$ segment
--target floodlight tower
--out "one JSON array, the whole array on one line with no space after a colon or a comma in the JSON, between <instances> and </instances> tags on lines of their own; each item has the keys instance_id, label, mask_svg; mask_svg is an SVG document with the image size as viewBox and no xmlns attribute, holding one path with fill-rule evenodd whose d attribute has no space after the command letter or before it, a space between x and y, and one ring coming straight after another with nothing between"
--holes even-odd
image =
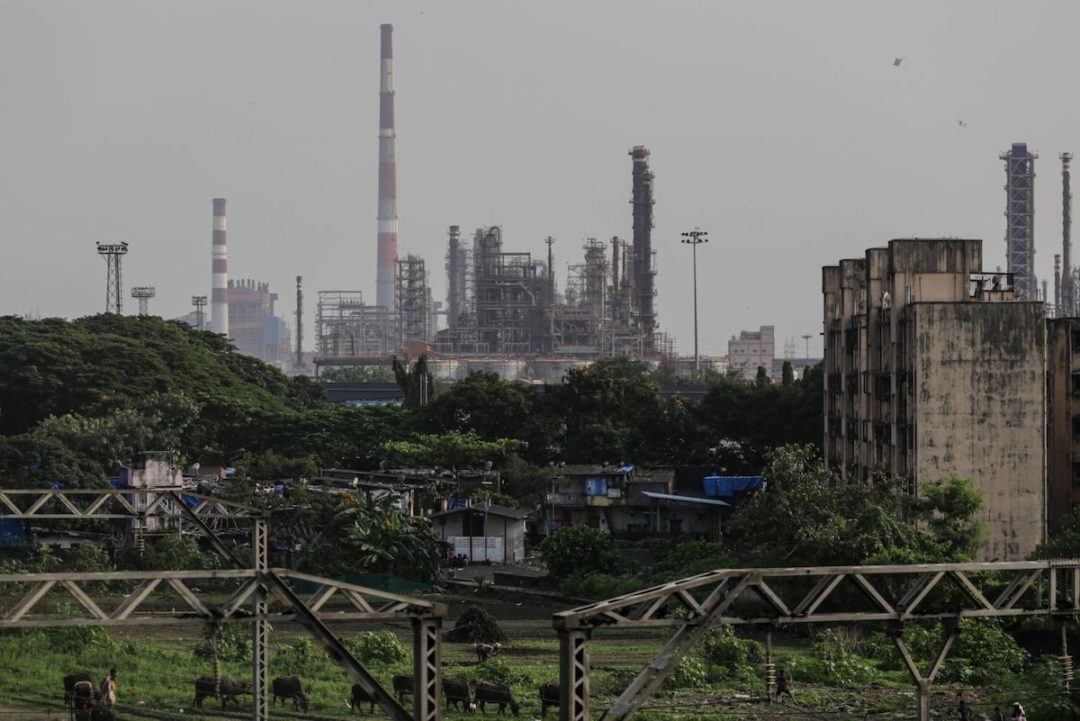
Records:
<instances>
[{"instance_id":1,"label":"floodlight tower","mask_svg":"<svg viewBox=\"0 0 1080 721\"><path fill-rule=\"evenodd\" d=\"M131 297L138 300L139 306L138 315L143 316L148 315L148 300L156 296L156 288L152 286L138 286L131 289Z\"/></svg>"},{"instance_id":2,"label":"floodlight tower","mask_svg":"<svg viewBox=\"0 0 1080 721\"><path fill-rule=\"evenodd\" d=\"M207 304L207 296L203 295L199 296L192 296L192 303L195 308L196 320L196 326L199 331L205 330L205 313L204 309Z\"/></svg>"},{"instance_id":3,"label":"floodlight tower","mask_svg":"<svg viewBox=\"0 0 1080 721\"><path fill-rule=\"evenodd\" d=\"M122 314L122 283L121 264L122 256L128 252L128 244L124 242L117 244L105 244L98 242L96 245L98 254L104 257L107 265L106 306L105 313Z\"/></svg>"}]
</instances>

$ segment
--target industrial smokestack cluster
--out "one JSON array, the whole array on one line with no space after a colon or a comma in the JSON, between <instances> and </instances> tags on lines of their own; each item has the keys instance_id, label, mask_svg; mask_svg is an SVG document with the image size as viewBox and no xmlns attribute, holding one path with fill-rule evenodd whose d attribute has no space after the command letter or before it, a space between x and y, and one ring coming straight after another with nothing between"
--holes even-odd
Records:
<instances>
[{"instance_id":1,"label":"industrial smokestack cluster","mask_svg":"<svg viewBox=\"0 0 1080 721\"><path fill-rule=\"evenodd\" d=\"M393 27L389 24L382 24L381 28L381 65L378 198L377 279L376 304L392 313L395 303L394 292L396 267L398 255L398 219L396 205L396 177L392 35Z\"/></svg>"},{"instance_id":2,"label":"industrial smokestack cluster","mask_svg":"<svg viewBox=\"0 0 1080 721\"><path fill-rule=\"evenodd\" d=\"M212 259L211 331L228 336L229 330L227 251L226 230L226 199L216 197L213 202Z\"/></svg>"}]
</instances>

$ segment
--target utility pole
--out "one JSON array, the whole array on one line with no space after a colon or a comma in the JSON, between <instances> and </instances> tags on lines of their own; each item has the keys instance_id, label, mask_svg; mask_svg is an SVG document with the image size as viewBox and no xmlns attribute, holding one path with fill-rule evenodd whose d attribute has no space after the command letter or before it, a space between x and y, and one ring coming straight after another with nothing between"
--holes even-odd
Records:
<instances>
[{"instance_id":1,"label":"utility pole","mask_svg":"<svg viewBox=\"0 0 1080 721\"><path fill-rule=\"evenodd\" d=\"M694 374L695 380L700 379L700 362L698 328L698 305L696 259L696 249L699 244L708 242L708 232L695 228L694 230L681 233L682 237L681 243L692 245L693 287L693 309L694 331Z\"/></svg>"}]
</instances>

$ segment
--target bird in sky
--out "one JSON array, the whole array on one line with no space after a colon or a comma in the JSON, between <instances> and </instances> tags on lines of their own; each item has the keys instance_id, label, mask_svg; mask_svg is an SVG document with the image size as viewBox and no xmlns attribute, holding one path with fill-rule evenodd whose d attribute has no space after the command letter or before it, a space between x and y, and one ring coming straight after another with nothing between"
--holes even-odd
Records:
<instances>
[{"instance_id":1,"label":"bird in sky","mask_svg":"<svg viewBox=\"0 0 1080 721\"><path fill-rule=\"evenodd\" d=\"M958 119L957 122L959 127L967 127L967 122L961 119Z\"/></svg>"},{"instance_id":2,"label":"bird in sky","mask_svg":"<svg viewBox=\"0 0 1080 721\"><path fill-rule=\"evenodd\" d=\"M905 58L903 57L895 57L893 61L893 65L896 66L900 66L902 62Z\"/></svg>"}]
</instances>

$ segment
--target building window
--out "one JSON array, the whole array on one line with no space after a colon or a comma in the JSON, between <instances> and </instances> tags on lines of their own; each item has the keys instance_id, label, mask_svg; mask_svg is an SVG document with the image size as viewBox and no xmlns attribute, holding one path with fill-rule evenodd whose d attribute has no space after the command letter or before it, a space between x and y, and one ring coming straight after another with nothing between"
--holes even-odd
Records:
<instances>
[{"instance_id":1,"label":"building window","mask_svg":"<svg viewBox=\"0 0 1080 721\"><path fill-rule=\"evenodd\" d=\"M484 537L485 518L486 514L481 511L468 511L463 516L462 522L463 526L463 535L469 537Z\"/></svg>"}]
</instances>

